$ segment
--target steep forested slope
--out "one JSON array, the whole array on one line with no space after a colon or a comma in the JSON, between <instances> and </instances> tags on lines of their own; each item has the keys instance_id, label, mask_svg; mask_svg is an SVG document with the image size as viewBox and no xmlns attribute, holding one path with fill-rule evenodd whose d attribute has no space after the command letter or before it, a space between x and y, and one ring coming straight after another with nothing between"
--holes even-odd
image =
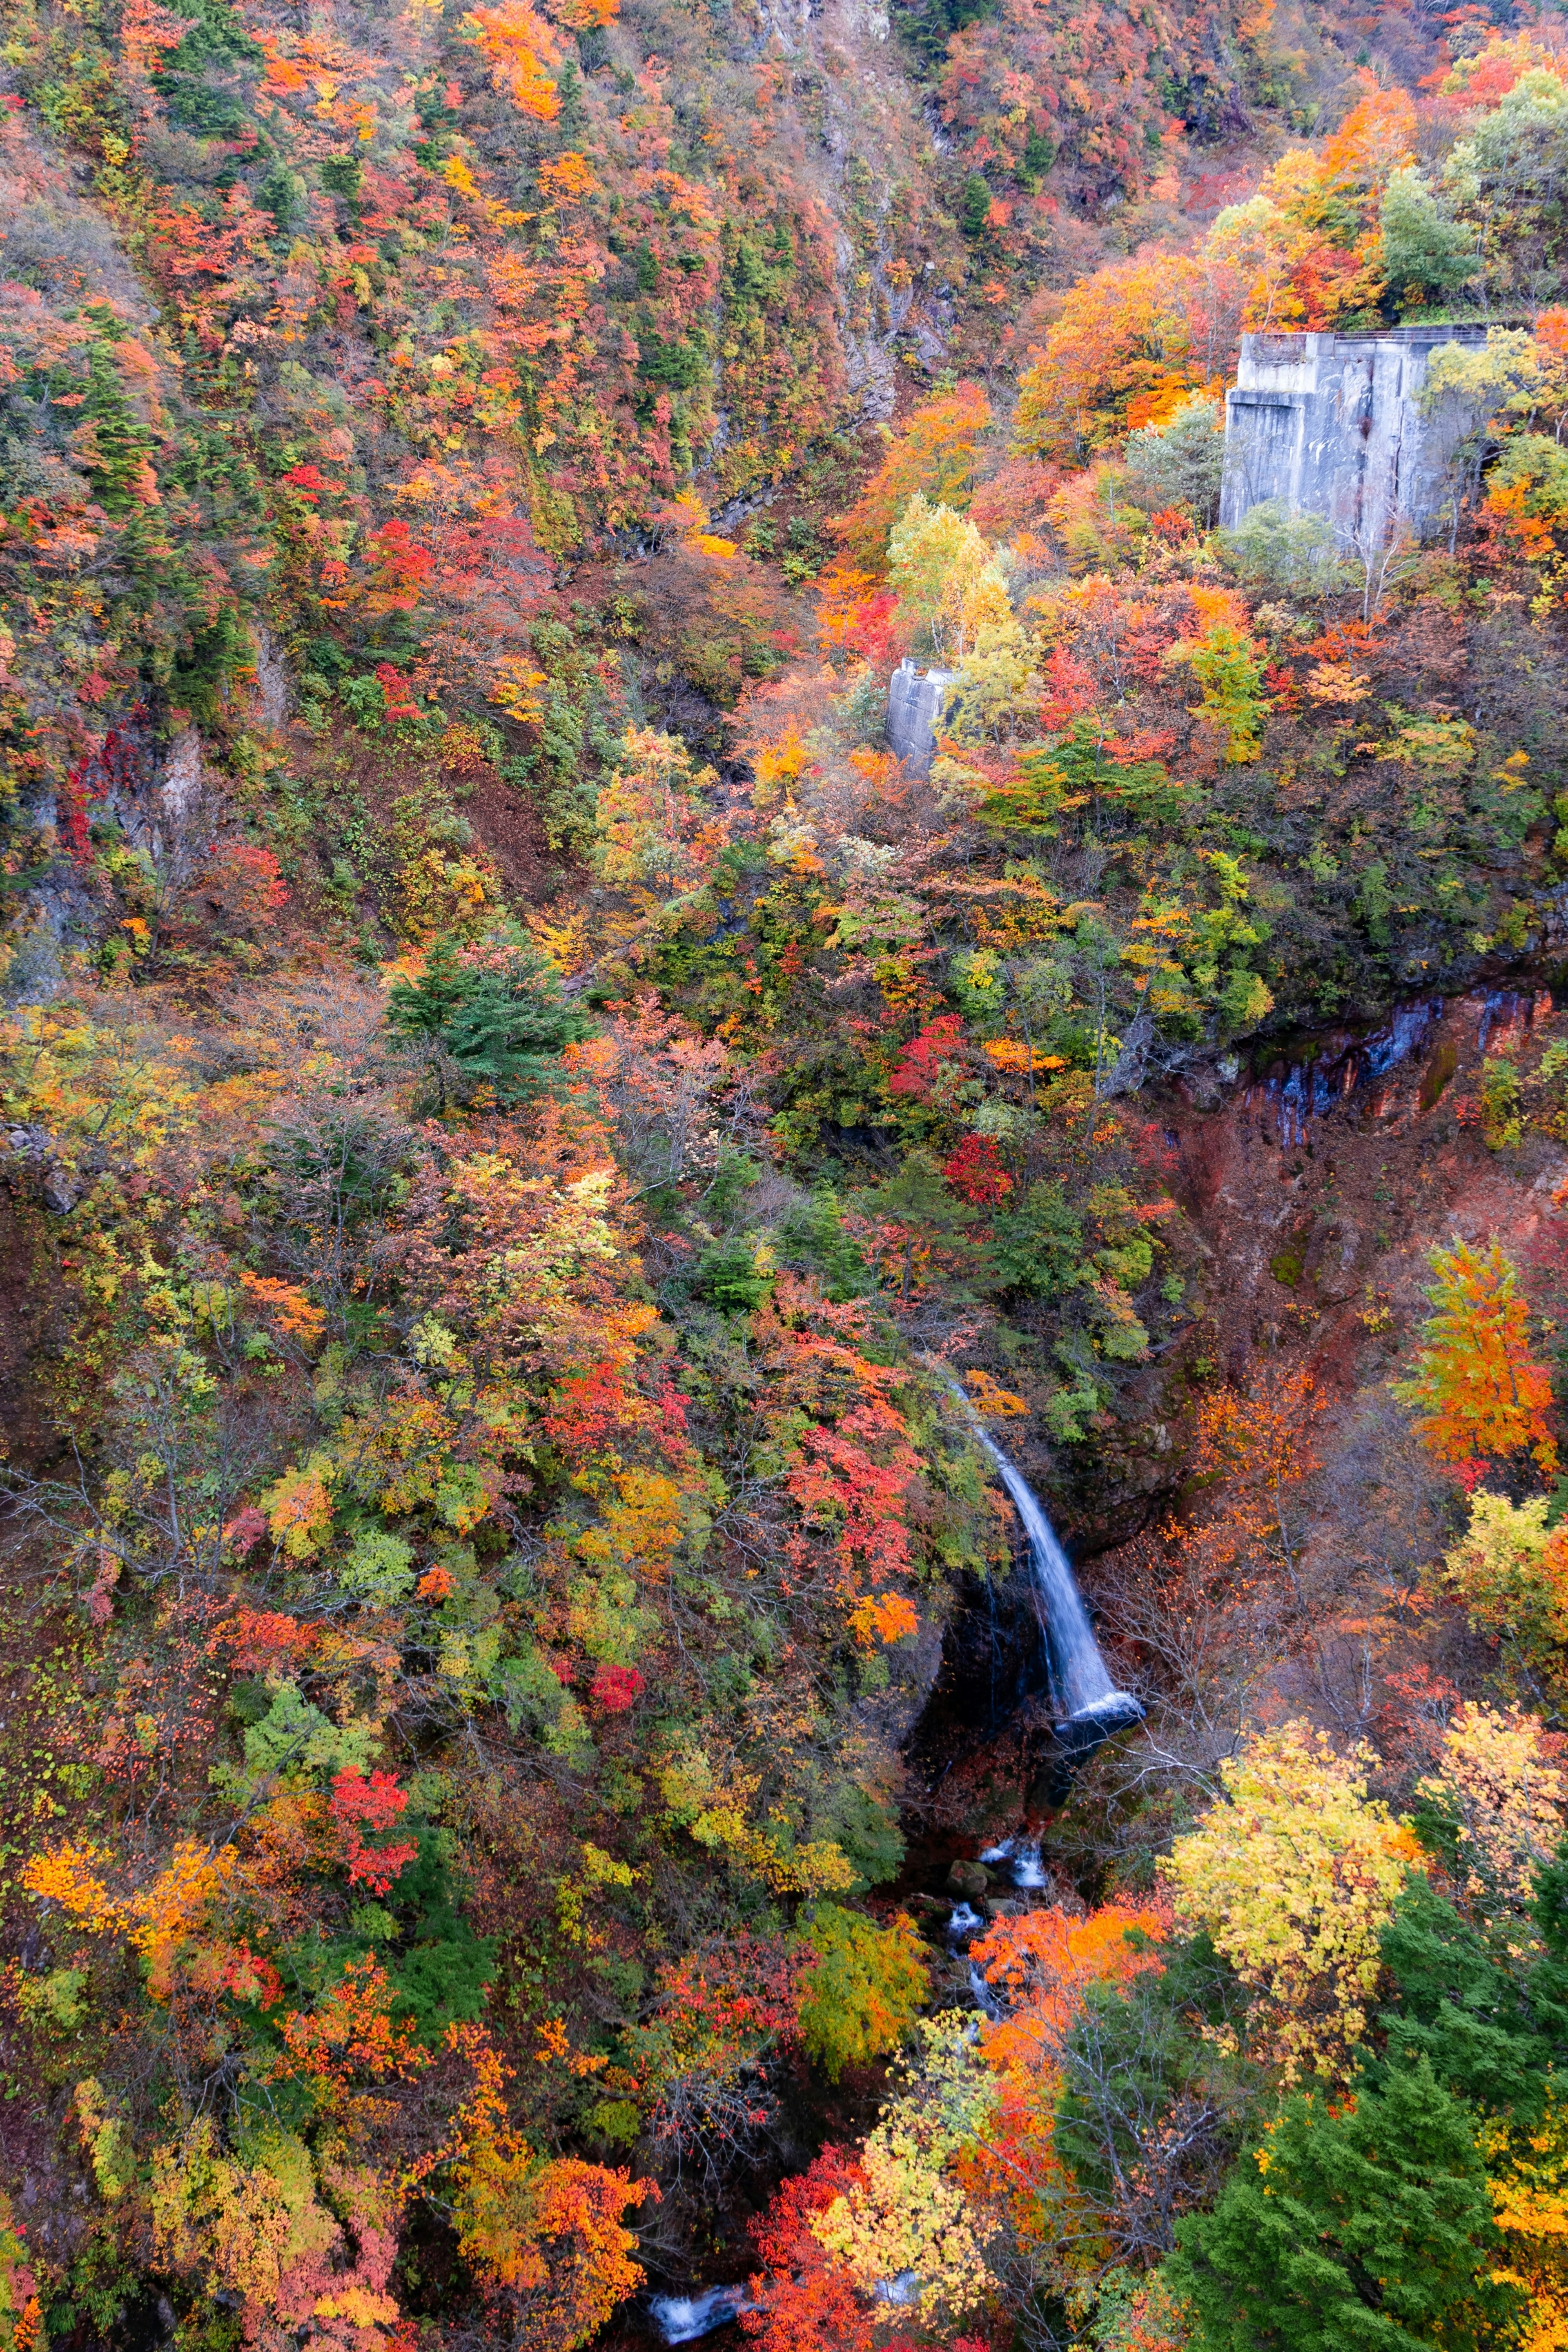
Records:
<instances>
[{"instance_id":1,"label":"steep forested slope","mask_svg":"<svg viewBox=\"0 0 1568 2352\"><path fill-rule=\"evenodd\" d=\"M382 2348L645 2341L647 2290L738 2284L710 2315L775 2351L1552 2343L1563 2329L1564 1664L1560 1407L1568 1047L1556 1010L1568 877L1568 311L1561 308L1568 49L1534 15L946 0L799 9L606 0L375 7L16 0L0 49L1 1393L8 1449L3 1585L0 2344ZM1341 534L1272 500L1220 533L1221 406L1243 331L1489 323L1433 373L1469 417L1440 534ZM1069 1755L988 1433L1016 1454L1079 1548L1101 1638L1144 1723ZM928 773L888 747L888 678L904 655L954 673Z\"/></svg>"}]
</instances>

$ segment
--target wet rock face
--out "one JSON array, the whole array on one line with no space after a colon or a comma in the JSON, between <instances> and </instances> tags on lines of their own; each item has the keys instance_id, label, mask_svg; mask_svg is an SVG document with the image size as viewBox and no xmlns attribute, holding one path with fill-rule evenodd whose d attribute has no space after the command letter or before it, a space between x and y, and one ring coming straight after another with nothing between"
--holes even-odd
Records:
<instances>
[{"instance_id":1,"label":"wet rock face","mask_svg":"<svg viewBox=\"0 0 1568 2352\"><path fill-rule=\"evenodd\" d=\"M1497 1232L1510 1255L1529 1260L1555 1230L1550 1195L1568 1173L1568 1142L1529 1129L1519 1144L1493 1151L1484 1139L1481 1093L1487 1069L1513 1059L1527 1072L1552 1037L1568 1037L1568 995L1560 1012L1551 990L1528 983L1412 998L1377 1019L1188 1061L1145 1087L1138 1105L1159 1148L1162 1176L1183 1214L1166 1232L1189 1294L1154 1359L1121 1387L1115 1424L1092 1448L1019 1447L1019 1457L1079 1565L1124 1544L1161 1518L1184 1487L1193 1397L1215 1378L1246 1384L1283 1353L1305 1357L1328 1394L1342 1400L1368 1388L1386 1405L1386 1383L1406 1357L1413 1326L1425 1313L1431 1247Z\"/></svg>"},{"instance_id":2,"label":"wet rock face","mask_svg":"<svg viewBox=\"0 0 1568 2352\"><path fill-rule=\"evenodd\" d=\"M1563 1147L1537 1131L1506 1150L1488 1148L1481 1096L1488 1068L1564 1026L1549 991L1503 990L1409 1003L1374 1030L1330 1032L1291 1052L1258 1056L1219 1097L1182 1078L1170 1090L1166 1131L1170 1180L1208 1268L1204 1305L1226 1339L1226 1369L1282 1344L1293 1322L1321 1361L1333 1331L1320 1328L1330 1309L1363 1304L1367 1280L1393 1284L1405 1304L1418 1301L1427 1251L1457 1232L1535 1234Z\"/></svg>"},{"instance_id":3,"label":"wet rock face","mask_svg":"<svg viewBox=\"0 0 1568 2352\"><path fill-rule=\"evenodd\" d=\"M164 759L157 788L157 802L164 815L177 821L188 815L199 802L207 783L201 739L195 726L186 726L174 737Z\"/></svg>"},{"instance_id":4,"label":"wet rock face","mask_svg":"<svg viewBox=\"0 0 1568 2352\"><path fill-rule=\"evenodd\" d=\"M1495 1110L1510 1067L1521 1075L1525 1111L1550 1112L1554 1089L1529 1082L1545 1047L1568 1036L1568 1013L1545 989L1517 987L1413 1001L1379 1024L1321 1034L1288 1051L1260 1052L1200 1084L1186 1073L1150 1101L1163 1138L1165 1180L1183 1213L1172 1235L1187 1254L1189 1324L1166 1360L1140 1373L1120 1401L1130 1439L1127 1465L1058 1511L1092 1608L1097 1597L1113 1619L1128 1582L1150 1571L1128 1539L1181 1504L1196 1400L1224 1381L1253 1394L1303 1370L1311 1381L1310 1450L1320 1465L1310 1486L1302 1588L1328 1596L1314 1632L1326 1674L1342 1631L1348 1657L1367 1591L1401 1589L1453 1538L1448 1502L1389 1386L1407 1369L1428 1304L1433 1247L1497 1240L1520 1269L1535 1313L1562 1328L1568 1302L1568 1216L1553 1202L1568 1179L1568 1139L1538 1115L1511 1128ZM1311 1692L1280 1686L1277 1703L1286 1710L1313 1704ZM1162 1423L1173 1440L1158 1460L1149 1433Z\"/></svg>"}]
</instances>

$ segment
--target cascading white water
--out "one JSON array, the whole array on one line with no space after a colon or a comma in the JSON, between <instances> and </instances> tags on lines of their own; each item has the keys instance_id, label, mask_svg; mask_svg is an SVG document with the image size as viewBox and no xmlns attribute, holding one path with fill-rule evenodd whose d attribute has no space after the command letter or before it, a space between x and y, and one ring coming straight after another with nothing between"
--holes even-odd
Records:
<instances>
[{"instance_id":1,"label":"cascading white water","mask_svg":"<svg viewBox=\"0 0 1568 2352\"><path fill-rule=\"evenodd\" d=\"M1144 1711L1134 1696L1114 1685L1099 1647L1069 1561L1032 1488L1005 1454L976 1422L976 1432L994 1462L1024 1526L1031 1559L1037 1607L1046 1643L1055 1696L1069 1724L1082 1735L1102 1733L1142 1719Z\"/></svg>"},{"instance_id":2,"label":"cascading white water","mask_svg":"<svg viewBox=\"0 0 1568 2352\"><path fill-rule=\"evenodd\" d=\"M1042 1840L1037 1837L1031 1839L1021 1835L1008 1838L998 1844L983 1850L979 1860L988 1865L1005 1864L1014 1885L1022 1889L1040 1889L1049 1883L1042 1858Z\"/></svg>"},{"instance_id":3,"label":"cascading white water","mask_svg":"<svg viewBox=\"0 0 1568 2352\"><path fill-rule=\"evenodd\" d=\"M690 2342L734 2321L742 2312L757 2309L745 2285L719 2285L694 2296L657 2296L648 2305L649 2315L664 2343L671 2347Z\"/></svg>"},{"instance_id":4,"label":"cascading white water","mask_svg":"<svg viewBox=\"0 0 1568 2352\"><path fill-rule=\"evenodd\" d=\"M968 1970L968 1982L971 1994L980 2013L994 2022L1005 2014L1003 2006L988 1983L977 1963L971 1959Z\"/></svg>"}]
</instances>

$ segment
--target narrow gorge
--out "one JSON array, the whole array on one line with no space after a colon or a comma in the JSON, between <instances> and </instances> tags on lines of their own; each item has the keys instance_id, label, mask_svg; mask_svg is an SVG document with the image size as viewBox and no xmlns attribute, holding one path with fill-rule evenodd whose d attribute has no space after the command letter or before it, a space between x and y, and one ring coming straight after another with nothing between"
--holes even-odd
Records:
<instances>
[{"instance_id":1,"label":"narrow gorge","mask_svg":"<svg viewBox=\"0 0 1568 2352\"><path fill-rule=\"evenodd\" d=\"M1138 0L5 0L0 58L0 2352L1557 2352L1568 2336L1568 36L1547 7Z\"/></svg>"}]
</instances>

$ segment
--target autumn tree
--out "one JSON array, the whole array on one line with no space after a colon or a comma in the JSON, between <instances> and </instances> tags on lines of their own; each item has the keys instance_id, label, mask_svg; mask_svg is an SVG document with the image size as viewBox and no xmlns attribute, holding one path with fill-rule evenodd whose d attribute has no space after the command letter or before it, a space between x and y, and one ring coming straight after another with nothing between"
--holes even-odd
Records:
<instances>
[{"instance_id":1,"label":"autumn tree","mask_svg":"<svg viewBox=\"0 0 1568 2352\"><path fill-rule=\"evenodd\" d=\"M1413 1836L1365 1787L1369 1751L1341 1759L1323 1736L1299 1722L1257 1738L1220 1769L1224 1792L1160 1865L1179 1921L1206 1933L1256 1997L1249 2032L1256 2048L1292 2083L1310 2071L1337 2079L1364 2031L1380 1966L1379 1937L1404 1881L1420 1857Z\"/></svg>"},{"instance_id":2,"label":"autumn tree","mask_svg":"<svg viewBox=\"0 0 1568 2352\"><path fill-rule=\"evenodd\" d=\"M1202 270L1186 259L1163 256L1158 262L1142 258L1117 263L1075 285L1022 378L1015 431L1016 446L1026 454L1078 461L1127 430L1160 422L1224 366L1224 352L1211 351L1202 323L1205 290Z\"/></svg>"},{"instance_id":3,"label":"autumn tree","mask_svg":"<svg viewBox=\"0 0 1568 2352\"><path fill-rule=\"evenodd\" d=\"M952 509L929 501L918 491L909 501L890 532L888 544L889 580L901 604L927 632L938 657L963 656L975 646L984 630L1010 624L1013 614L1005 582L994 563L991 551L973 524Z\"/></svg>"},{"instance_id":4,"label":"autumn tree","mask_svg":"<svg viewBox=\"0 0 1568 2352\"><path fill-rule=\"evenodd\" d=\"M1539 1719L1514 1707L1505 1713L1479 1703L1461 1706L1446 1727L1434 1769L1416 1782L1415 1793L1428 1810L1425 1833L1447 1853L1459 1897L1471 1916L1494 1923L1510 1916L1522 1921L1534 1906L1538 1876L1558 1853L1568 1821L1568 1782L1561 1769L1556 1738L1543 1731Z\"/></svg>"},{"instance_id":5,"label":"autumn tree","mask_svg":"<svg viewBox=\"0 0 1568 2352\"><path fill-rule=\"evenodd\" d=\"M962 510L967 504L978 473L980 446L992 421L988 402L979 385L966 382L944 397L917 405L837 530L851 563L874 579L885 570L889 532L912 497L919 494L933 505Z\"/></svg>"},{"instance_id":6,"label":"autumn tree","mask_svg":"<svg viewBox=\"0 0 1568 2352\"><path fill-rule=\"evenodd\" d=\"M598 793L595 814L595 871L611 887L629 891L640 904L670 898L708 866L727 836L724 824L711 814L703 798L715 781L713 770L693 768L689 751L680 739L634 727L626 735L624 757Z\"/></svg>"},{"instance_id":7,"label":"autumn tree","mask_svg":"<svg viewBox=\"0 0 1568 2352\"><path fill-rule=\"evenodd\" d=\"M710 2189L748 2153L778 2110L773 2082L777 2050L798 2038L818 1958L812 1945L742 1932L662 1969L658 1991L647 2020L626 2038L631 2066L625 2085L647 2111L653 2141L680 2168L693 2167Z\"/></svg>"},{"instance_id":8,"label":"autumn tree","mask_svg":"<svg viewBox=\"0 0 1568 2352\"><path fill-rule=\"evenodd\" d=\"M1477 1484L1490 1460L1515 1461L1525 1455L1544 1474L1555 1465L1556 1447L1546 1416L1552 1398L1550 1374L1531 1355L1528 1305L1519 1286L1516 1270L1495 1236L1482 1252L1458 1239L1451 1249L1430 1253L1436 1280L1426 1292L1435 1310L1424 1325L1414 1370L1394 1391L1414 1412L1415 1425L1436 1460L1451 1467L1467 1487Z\"/></svg>"},{"instance_id":9,"label":"autumn tree","mask_svg":"<svg viewBox=\"0 0 1568 2352\"><path fill-rule=\"evenodd\" d=\"M644 2200L649 2189L622 2169L538 2155L509 2123L501 2087L507 2070L487 2041L473 2032L456 2041L472 2055L475 2077L440 2157L450 2168L459 2250L506 2315L516 2342L528 2352L575 2352L596 2333L616 2305L643 2283L645 2273L634 2259L636 2233L625 2225L627 2210Z\"/></svg>"},{"instance_id":10,"label":"autumn tree","mask_svg":"<svg viewBox=\"0 0 1568 2352\"><path fill-rule=\"evenodd\" d=\"M1501 1639L1530 1670L1556 1677L1563 1672L1563 1650L1568 1643L1568 1533L1549 1525L1550 1503L1539 1496L1516 1506L1504 1496L1480 1488L1470 1496L1468 1528L1464 1537L1446 1555L1438 1578L1461 1603L1475 1629Z\"/></svg>"},{"instance_id":11,"label":"autumn tree","mask_svg":"<svg viewBox=\"0 0 1568 2352\"><path fill-rule=\"evenodd\" d=\"M833 2082L846 2070L896 2049L930 1993L929 1971L912 1920L902 1914L886 1927L833 1903L817 1904L806 1931L817 1962L806 1982L799 2011L802 2044Z\"/></svg>"},{"instance_id":12,"label":"autumn tree","mask_svg":"<svg viewBox=\"0 0 1568 2352\"><path fill-rule=\"evenodd\" d=\"M785 2178L752 2227L752 2236L766 2270L750 2282L754 2308L741 2315L742 2330L765 2352L869 2352L876 2332L876 2315L844 2261L828 2251L813 2225L849 2190L864 2183L864 2171L851 2151L830 2144L803 2173Z\"/></svg>"},{"instance_id":13,"label":"autumn tree","mask_svg":"<svg viewBox=\"0 0 1568 2352\"><path fill-rule=\"evenodd\" d=\"M1244 605L1230 592L1194 585L1189 591L1201 625L1194 635L1177 639L1163 657L1168 667L1189 667L1202 690L1202 702L1194 714L1208 721L1220 738L1226 764L1240 764L1258 757L1262 746L1262 728L1268 708L1260 648L1251 635Z\"/></svg>"},{"instance_id":14,"label":"autumn tree","mask_svg":"<svg viewBox=\"0 0 1568 2352\"><path fill-rule=\"evenodd\" d=\"M1163 1975L1169 1916L1160 1906L1109 1903L1081 1919L1053 1908L995 1920L971 1948L995 2011L981 2030L981 2056L998 2082L998 2099L985 2129L961 2161L961 2176L1005 2221L1016 2276L1061 2281L1077 2273L1089 2250L1117 2237L1131 2197L1110 2198L1122 2210L1113 2218L1103 2200L1082 2193L1062 2145L1061 2117L1069 2110L1079 2126L1102 2087L1100 2036L1084 2029L1101 1997ZM1121 2085L1109 2101L1140 2145L1131 2155L1123 2140L1112 2152L1110 2168L1125 2189L1133 2171L1146 2187L1162 2169L1156 2150L1161 2124L1149 2115L1135 2116L1134 2068L1113 2062L1110 2071ZM1096 2136L1080 2130L1080 2144Z\"/></svg>"},{"instance_id":15,"label":"autumn tree","mask_svg":"<svg viewBox=\"0 0 1568 2352\"><path fill-rule=\"evenodd\" d=\"M953 2173L952 2159L981 2133L994 2099L991 2084L970 2051L962 2012L951 2012L922 2026L921 2046L895 2073L897 2090L858 2154L859 2177L809 2219L808 2227L826 2252L842 2263L863 2294L873 2297L879 2282L911 2272L918 2284L915 2303L921 2320L955 2319L974 2309L987 2293L984 2219Z\"/></svg>"}]
</instances>

